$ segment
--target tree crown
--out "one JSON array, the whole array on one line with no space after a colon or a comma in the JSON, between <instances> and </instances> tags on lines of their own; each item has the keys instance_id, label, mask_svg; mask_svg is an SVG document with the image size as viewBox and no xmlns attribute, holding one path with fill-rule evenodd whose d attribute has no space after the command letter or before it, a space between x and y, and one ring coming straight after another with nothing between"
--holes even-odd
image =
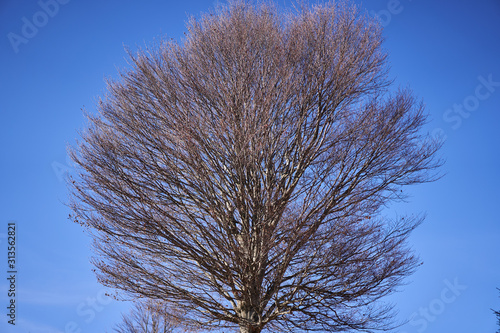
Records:
<instances>
[{"instance_id":1,"label":"tree crown","mask_svg":"<svg viewBox=\"0 0 500 333\"><path fill-rule=\"evenodd\" d=\"M206 327L240 327L243 332L260 332L263 328L343 331L353 329L386 328L391 317L390 307L378 306L377 300L391 292L419 263L405 245L405 240L422 218L410 217L389 221L380 214L383 206L402 197L402 186L434 180L433 170L441 163L435 157L440 145L420 133L426 119L423 106L408 89L389 93L388 67L379 24L345 1L300 8L295 12L283 13L270 4L253 5L243 1L232 1L229 5L189 21L187 37L181 42L167 40L130 56L132 68L121 73L121 79L108 84L108 95L98 103L98 116L89 116L90 124L72 155L81 170L80 178L72 183L74 216L91 230L97 255L94 261L100 281L133 297L147 297L173 304L190 320Z\"/></svg>"}]
</instances>

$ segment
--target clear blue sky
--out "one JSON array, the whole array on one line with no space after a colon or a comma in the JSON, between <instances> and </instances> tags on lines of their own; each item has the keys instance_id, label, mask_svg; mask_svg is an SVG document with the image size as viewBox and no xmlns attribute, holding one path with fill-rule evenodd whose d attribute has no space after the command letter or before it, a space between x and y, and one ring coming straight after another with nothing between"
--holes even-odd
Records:
<instances>
[{"instance_id":1,"label":"clear blue sky","mask_svg":"<svg viewBox=\"0 0 500 333\"><path fill-rule=\"evenodd\" d=\"M96 98L104 92L104 76L116 77L117 69L126 66L124 46L142 45L165 33L174 38L182 38L187 13L196 14L212 6L214 1L187 0L181 1L134 1L60 0L59 9L43 6L50 0L32 1L5 0L0 2L0 107L1 114L0 271L0 331L22 333L108 332L130 306L105 297L91 270L89 240L80 227L67 219L66 188L60 177L73 169L66 156L66 145L73 143L84 124L81 107L94 111ZM500 186L500 0L455 1L409 0L365 0L365 9L378 14L385 27L386 47L390 54L391 74L398 84L411 86L424 100L433 119L427 129L447 136L442 154L448 160L443 170L448 174L438 182L412 188L410 203L392 207L397 213L427 211L427 221L410 237L410 243L425 263L393 299L399 305L401 321L410 317L412 322L402 327L401 332L495 332L495 319L490 308L500 309L500 299L496 287L500 287L500 197L498 193ZM7 324L7 222L17 220L18 234L17 315L15 328ZM34 30L28 26L35 21L39 26ZM279 0L280 5L289 5L289 0Z\"/></svg>"}]
</instances>

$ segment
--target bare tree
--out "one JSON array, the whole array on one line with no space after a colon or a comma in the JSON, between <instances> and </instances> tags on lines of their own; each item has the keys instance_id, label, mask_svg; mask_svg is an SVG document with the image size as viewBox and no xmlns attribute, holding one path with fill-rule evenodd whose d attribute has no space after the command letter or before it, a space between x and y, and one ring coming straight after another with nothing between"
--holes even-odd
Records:
<instances>
[{"instance_id":1,"label":"bare tree","mask_svg":"<svg viewBox=\"0 0 500 333\"><path fill-rule=\"evenodd\" d=\"M419 216L390 219L381 210L393 201L404 198L402 186L435 180L439 144L420 132L426 120L423 106L408 89L389 91L388 67L379 24L347 2L328 3L284 12L271 5L233 1L226 5L189 22L186 37L180 42L166 40L130 56L132 68L121 73L121 79L108 84L108 95L98 103L99 115L89 117L90 123L72 157L81 168L80 178L72 180L74 219L88 227L95 240L97 274L102 284L122 290L124 295L157 299L183 310L187 319L206 328L240 328L241 332L322 330L335 331L385 329L393 325L393 308L379 300L392 292L420 264L405 243L408 235L423 219Z\"/></svg>"},{"instance_id":2,"label":"bare tree","mask_svg":"<svg viewBox=\"0 0 500 333\"><path fill-rule=\"evenodd\" d=\"M177 319L182 317L182 313L168 307L161 302L152 300L140 300L135 302L134 306L130 313L122 316L122 322L116 325L114 331L118 333L169 333L194 332L193 328L189 328Z\"/></svg>"}]
</instances>

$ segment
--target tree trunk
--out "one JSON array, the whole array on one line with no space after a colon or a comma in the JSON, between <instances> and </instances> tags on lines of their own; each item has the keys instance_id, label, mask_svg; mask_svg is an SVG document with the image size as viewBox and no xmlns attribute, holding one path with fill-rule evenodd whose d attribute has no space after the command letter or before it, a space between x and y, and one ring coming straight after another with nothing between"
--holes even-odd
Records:
<instances>
[{"instance_id":1,"label":"tree trunk","mask_svg":"<svg viewBox=\"0 0 500 333\"><path fill-rule=\"evenodd\" d=\"M240 308L240 313L241 317L245 319L247 321L243 323L240 323L240 333L260 333L262 329L261 327L257 327L258 325L258 317L254 310L248 308L243 304L245 303L241 303L239 304ZM256 325L251 325L254 324Z\"/></svg>"},{"instance_id":2,"label":"tree trunk","mask_svg":"<svg viewBox=\"0 0 500 333\"><path fill-rule=\"evenodd\" d=\"M240 326L240 333L260 333L261 331L262 330L258 328L254 328L246 326Z\"/></svg>"}]
</instances>

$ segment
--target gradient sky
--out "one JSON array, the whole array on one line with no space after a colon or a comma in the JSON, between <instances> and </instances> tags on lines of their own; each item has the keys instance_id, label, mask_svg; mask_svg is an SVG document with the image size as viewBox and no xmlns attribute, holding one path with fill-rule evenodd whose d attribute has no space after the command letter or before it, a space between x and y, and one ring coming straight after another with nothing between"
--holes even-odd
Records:
<instances>
[{"instance_id":1,"label":"gradient sky","mask_svg":"<svg viewBox=\"0 0 500 333\"><path fill-rule=\"evenodd\" d=\"M104 77L116 77L117 69L126 66L124 46L141 46L164 34L174 38L183 37L187 14L198 14L214 5L214 1L189 0L179 1L134 1L60 0L58 8L44 6L49 0L34 1L2 0L0 4L0 140L1 144L0 241L0 332L19 333L93 333L109 331L119 321L121 312L129 310L129 304L112 300L104 295L105 289L97 283L90 262L89 239L79 226L68 221L67 192L61 176L74 169L66 154L66 144L72 144L85 124L81 108L94 112L96 98L104 93ZM443 169L447 175L440 181L411 188L410 203L394 205L390 210L398 213L427 212L427 219L410 238L410 244L425 263L391 299L398 304L400 320L412 319L400 329L402 333L495 332L495 318L490 308L500 309L500 236L499 210L500 122L500 0L464 1L400 0L365 0L362 5L373 15L377 14L385 28L385 47L390 54L391 74L397 85L409 86L423 99L432 118L427 130L447 137L442 153L447 162ZM16 221L18 229L17 319L15 328L7 324L7 222ZM36 31L28 28L34 20L39 26ZM291 1L279 0L280 5L289 6Z\"/></svg>"}]
</instances>

